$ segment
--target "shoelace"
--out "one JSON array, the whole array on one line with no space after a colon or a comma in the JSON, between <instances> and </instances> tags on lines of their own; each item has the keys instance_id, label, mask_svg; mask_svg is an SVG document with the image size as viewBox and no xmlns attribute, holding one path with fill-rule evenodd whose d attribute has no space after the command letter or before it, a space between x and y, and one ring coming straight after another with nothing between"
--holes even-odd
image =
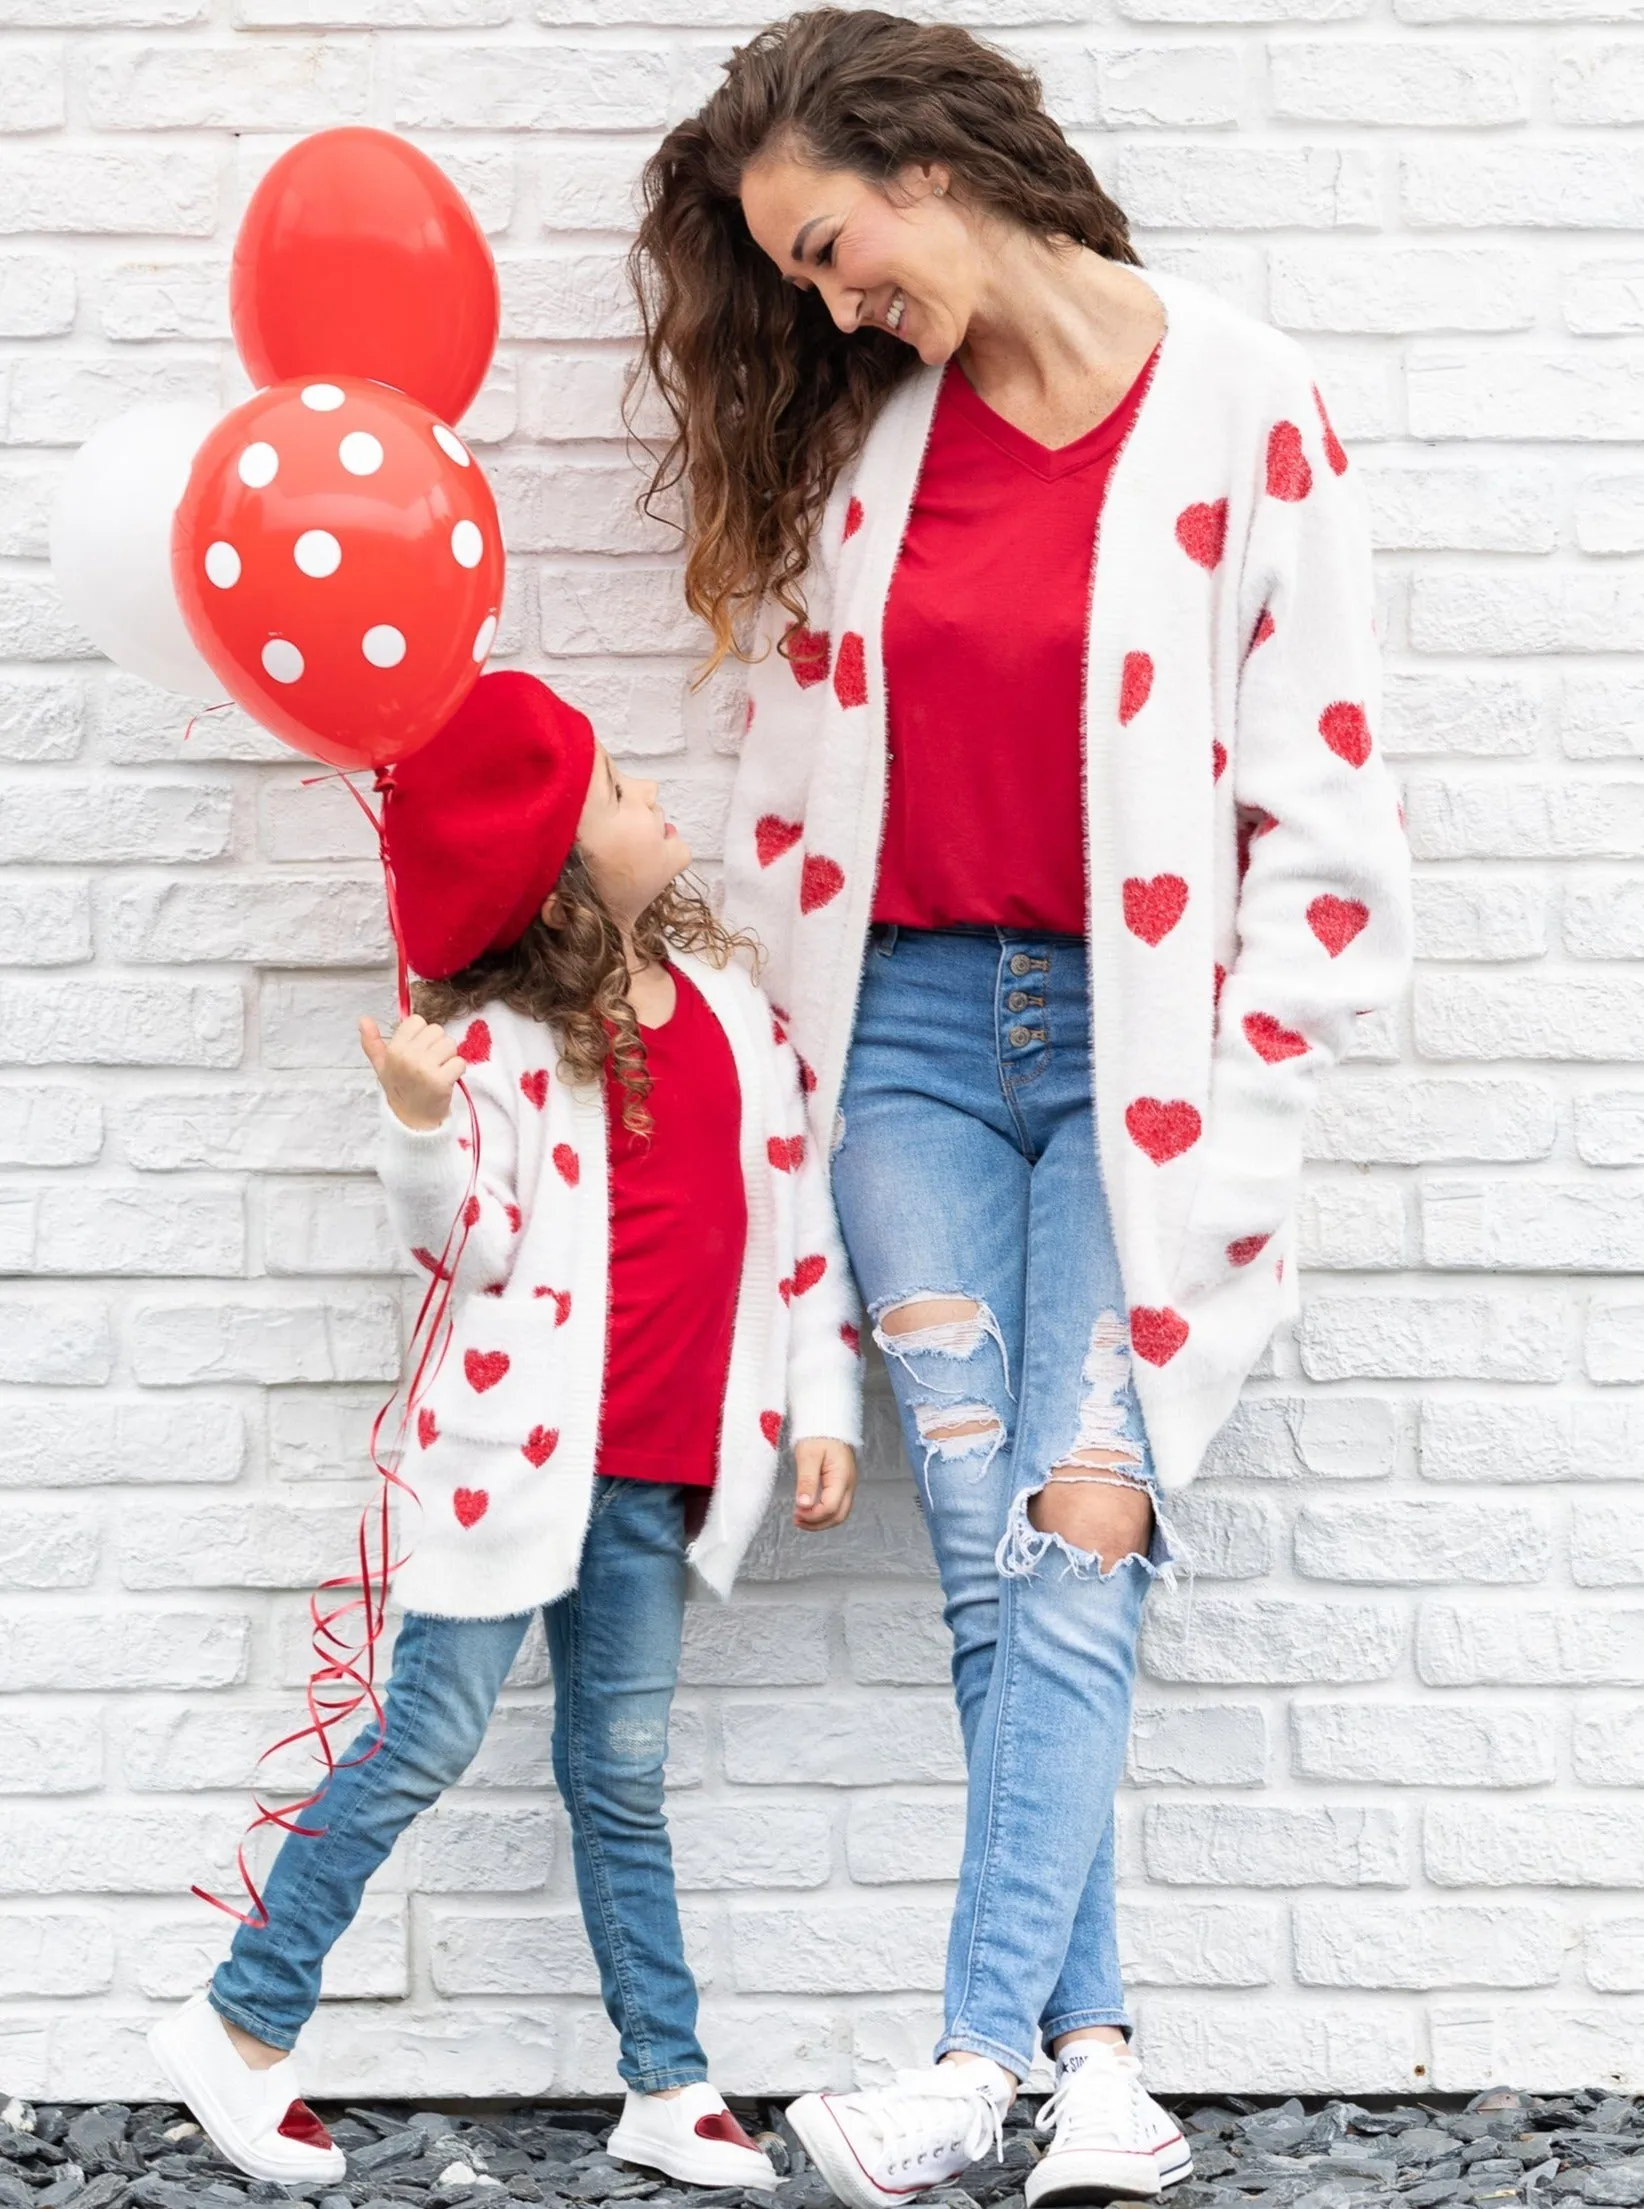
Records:
<instances>
[{"instance_id":1,"label":"shoelace","mask_svg":"<svg viewBox=\"0 0 1644 2209\"><path fill-rule=\"evenodd\" d=\"M1042 2105L1035 2123L1036 2131L1051 2132L1066 2122L1070 2147L1079 2136L1094 2132L1106 2140L1134 2138L1138 2129L1139 2077L1130 2067L1107 2061L1089 2060L1063 2076Z\"/></svg>"},{"instance_id":2,"label":"shoelace","mask_svg":"<svg viewBox=\"0 0 1644 2209\"><path fill-rule=\"evenodd\" d=\"M897 2100L903 2112L894 2117L889 2109L876 2110L878 2136L890 2169L909 2169L943 2151L964 2151L966 2164L979 2160L991 2146L997 2159L1002 2153L1003 2114L991 2097L979 2087L961 2096L921 2089L924 2073L900 2072L897 2079ZM949 2123L957 2126L950 2137L941 2137Z\"/></svg>"}]
</instances>

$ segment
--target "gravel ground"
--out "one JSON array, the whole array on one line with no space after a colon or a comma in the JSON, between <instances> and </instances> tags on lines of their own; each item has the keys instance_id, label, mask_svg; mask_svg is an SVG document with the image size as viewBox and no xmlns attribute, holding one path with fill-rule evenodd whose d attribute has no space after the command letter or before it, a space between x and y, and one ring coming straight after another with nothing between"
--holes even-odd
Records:
<instances>
[{"instance_id":1,"label":"gravel ground","mask_svg":"<svg viewBox=\"0 0 1644 2209\"><path fill-rule=\"evenodd\" d=\"M488 2193L556 2209L608 2202L646 2202L650 2209L769 2209L768 2196L682 2188L614 2161L602 2151L617 2110L593 2103L509 2106L503 2113L456 2115L401 2106L315 2104L349 2159L348 2180L335 2188L299 2191L242 2179L219 2159L191 2120L176 2105L33 2106L15 2099L0 2106L0 2209L237 2209L238 2204L303 2200L330 2209L480 2209ZM1175 2108L1194 2150L1196 2176L1171 2194L1172 2209L1348 2209L1396 2199L1417 2209L1516 2203L1547 2209L1567 2200L1616 2209L1644 2209L1644 2101L1590 2091L1548 2097L1493 2090L1458 2108L1434 2100L1363 2107L1352 2103L1185 2098ZM1032 2105L1022 2102L1007 2124L1003 2162L982 2162L925 2200L955 2209L1022 2209L1022 2179L1036 2158ZM780 2103L760 2100L737 2105L784 2175L776 2209L823 2209L828 2192L783 2124Z\"/></svg>"}]
</instances>

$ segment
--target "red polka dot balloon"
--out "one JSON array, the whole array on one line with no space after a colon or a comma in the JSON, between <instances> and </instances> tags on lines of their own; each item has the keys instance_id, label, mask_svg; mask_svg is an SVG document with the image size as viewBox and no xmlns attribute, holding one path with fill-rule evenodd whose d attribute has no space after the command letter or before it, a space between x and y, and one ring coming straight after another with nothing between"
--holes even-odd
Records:
<instances>
[{"instance_id":1,"label":"red polka dot balloon","mask_svg":"<svg viewBox=\"0 0 1644 2209\"><path fill-rule=\"evenodd\" d=\"M477 681L495 636L504 582L504 551L495 505L483 472L456 434L416 401L381 383L339 379L292 382L262 391L222 419L198 451L173 526L172 563L177 595L194 641L231 696L282 741L331 765L358 769L407 757L435 735Z\"/></svg>"}]
</instances>

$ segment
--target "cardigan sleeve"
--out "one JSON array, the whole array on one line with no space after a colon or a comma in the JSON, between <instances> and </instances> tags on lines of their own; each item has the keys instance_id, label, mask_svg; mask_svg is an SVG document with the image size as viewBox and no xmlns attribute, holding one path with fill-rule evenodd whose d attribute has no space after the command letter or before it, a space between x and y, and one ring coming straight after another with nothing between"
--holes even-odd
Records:
<instances>
[{"instance_id":1,"label":"cardigan sleeve","mask_svg":"<svg viewBox=\"0 0 1644 2209\"><path fill-rule=\"evenodd\" d=\"M507 1282L518 1243L521 1217L517 1186L518 1129L504 1081L494 1059L466 1068L464 1078L478 1122L479 1158L476 1180L471 1145L474 1128L460 1091L454 1094L446 1121L436 1129L414 1130L402 1124L384 1099L380 1101L377 1165L394 1229L422 1272L433 1275L443 1255L456 1248L459 1215L468 1210L469 1224L455 1272L456 1286L463 1292L483 1291Z\"/></svg>"},{"instance_id":2,"label":"cardigan sleeve","mask_svg":"<svg viewBox=\"0 0 1644 2209\"><path fill-rule=\"evenodd\" d=\"M1403 987L1411 954L1408 858L1396 790L1380 749L1380 692L1367 507L1356 475L1300 362L1262 424L1255 457L1260 473L1241 577L1239 616L1243 645L1230 772L1246 860L1237 903L1235 956L1219 987L1207 1150L1182 1255L1186 1290L1211 1288L1254 1259L1290 1216L1298 1191L1306 1119L1319 1069L1338 1058L1351 1040L1357 1014L1392 1002Z\"/></svg>"},{"instance_id":3,"label":"cardigan sleeve","mask_svg":"<svg viewBox=\"0 0 1644 2209\"><path fill-rule=\"evenodd\" d=\"M860 1309L840 1234L826 1165L806 1127L797 1058L784 1040L773 1045L780 1062L775 1071L774 1095L793 1099L790 1133L775 1142L802 1145L795 1181L795 1260L789 1295L788 1422L790 1439L831 1438L859 1448L862 1437L862 1362L860 1352Z\"/></svg>"}]
</instances>

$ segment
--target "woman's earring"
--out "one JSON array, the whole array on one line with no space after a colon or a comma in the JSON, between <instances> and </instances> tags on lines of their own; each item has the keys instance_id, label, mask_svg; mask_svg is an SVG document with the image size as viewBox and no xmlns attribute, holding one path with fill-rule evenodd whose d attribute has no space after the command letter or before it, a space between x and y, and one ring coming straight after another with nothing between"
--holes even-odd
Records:
<instances>
[{"instance_id":1,"label":"woman's earring","mask_svg":"<svg viewBox=\"0 0 1644 2209\"><path fill-rule=\"evenodd\" d=\"M933 186L933 196L940 198L945 196L947 188L940 185Z\"/></svg>"}]
</instances>

